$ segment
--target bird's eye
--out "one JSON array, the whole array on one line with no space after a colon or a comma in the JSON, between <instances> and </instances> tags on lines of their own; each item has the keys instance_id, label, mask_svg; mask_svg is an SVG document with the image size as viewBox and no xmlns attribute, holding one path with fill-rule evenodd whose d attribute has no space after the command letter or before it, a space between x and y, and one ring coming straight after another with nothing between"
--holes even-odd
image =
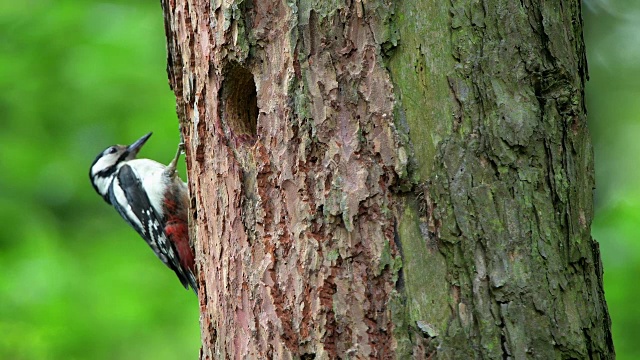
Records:
<instances>
[{"instance_id":1,"label":"bird's eye","mask_svg":"<svg viewBox=\"0 0 640 360\"><path fill-rule=\"evenodd\" d=\"M107 153L110 154L112 154L116 152L117 151L116 147L109 147L111 148L107 149Z\"/></svg>"}]
</instances>

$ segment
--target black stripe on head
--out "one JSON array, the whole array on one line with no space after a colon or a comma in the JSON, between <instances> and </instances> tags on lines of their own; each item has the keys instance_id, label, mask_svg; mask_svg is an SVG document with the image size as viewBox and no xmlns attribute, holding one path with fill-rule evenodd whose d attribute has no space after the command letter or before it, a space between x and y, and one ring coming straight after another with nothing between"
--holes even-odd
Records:
<instances>
[{"instance_id":1,"label":"black stripe on head","mask_svg":"<svg viewBox=\"0 0 640 360\"><path fill-rule=\"evenodd\" d=\"M96 174L96 176L105 177L105 178L110 176L116 171L118 164L119 164L126 159L129 154L129 151L125 150L118 158L114 164L100 171ZM98 156L94 162L94 164L101 158L103 154L102 154Z\"/></svg>"},{"instance_id":2,"label":"black stripe on head","mask_svg":"<svg viewBox=\"0 0 640 360\"><path fill-rule=\"evenodd\" d=\"M112 176L116 171L120 163L125 160L129 153L126 147L121 145L114 145L109 147L96 156L89 169L89 176L93 187L96 192L101 195L106 202L111 205L112 204L109 198L108 193L101 194L96 184L96 179L101 178L106 179ZM124 150L112 165L94 174L92 173L93 169L97 162L105 156L113 153L114 152L114 148L116 152L120 149L124 149Z\"/></svg>"}]
</instances>

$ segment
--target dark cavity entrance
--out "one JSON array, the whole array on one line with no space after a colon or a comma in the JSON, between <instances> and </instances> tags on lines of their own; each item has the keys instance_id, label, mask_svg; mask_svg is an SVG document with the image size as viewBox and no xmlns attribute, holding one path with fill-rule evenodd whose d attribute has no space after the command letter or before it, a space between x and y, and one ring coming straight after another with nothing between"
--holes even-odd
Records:
<instances>
[{"instance_id":1,"label":"dark cavity entrance","mask_svg":"<svg viewBox=\"0 0 640 360\"><path fill-rule=\"evenodd\" d=\"M246 69L238 64L233 64L228 66L225 72L221 99L222 119L231 129L236 136L241 135L247 135L252 138L256 136L258 111L256 86L252 74Z\"/></svg>"}]
</instances>

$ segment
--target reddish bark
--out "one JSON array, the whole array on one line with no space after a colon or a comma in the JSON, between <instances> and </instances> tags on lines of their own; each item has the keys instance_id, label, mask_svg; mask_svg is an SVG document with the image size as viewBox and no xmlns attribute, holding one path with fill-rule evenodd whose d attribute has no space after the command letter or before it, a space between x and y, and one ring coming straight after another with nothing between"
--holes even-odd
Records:
<instances>
[{"instance_id":1,"label":"reddish bark","mask_svg":"<svg viewBox=\"0 0 640 360\"><path fill-rule=\"evenodd\" d=\"M333 357L356 353L374 357L392 356L391 316L386 304L394 285L392 269L381 262L383 251L395 253L391 194L401 162L393 121L392 85L382 63L370 22L376 19L362 17L360 2L323 17L312 11L297 15L284 2L272 1L241 5L242 11L202 2L165 1L170 81L178 99L178 108L187 149L189 183L194 199L196 249L200 271L204 351L202 358L232 357L283 358L311 355Z\"/></svg>"}]
</instances>

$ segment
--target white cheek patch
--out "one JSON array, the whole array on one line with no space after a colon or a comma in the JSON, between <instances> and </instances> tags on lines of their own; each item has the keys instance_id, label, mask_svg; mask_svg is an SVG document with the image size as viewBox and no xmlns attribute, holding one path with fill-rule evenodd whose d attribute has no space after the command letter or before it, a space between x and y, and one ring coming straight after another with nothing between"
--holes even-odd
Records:
<instances>
[{"instance_id":1,"label":"white cheek patch","mask_svg":"<svg viewBox=\"0 0 640 360\"><path fill-rule=\"evenodd\" d=\"M101 171L115 164L118 158L118 155L114 154L110 154L102 157L94 164L91 170L91 175L94 176Z\"/></svg>"}]
</instances>

